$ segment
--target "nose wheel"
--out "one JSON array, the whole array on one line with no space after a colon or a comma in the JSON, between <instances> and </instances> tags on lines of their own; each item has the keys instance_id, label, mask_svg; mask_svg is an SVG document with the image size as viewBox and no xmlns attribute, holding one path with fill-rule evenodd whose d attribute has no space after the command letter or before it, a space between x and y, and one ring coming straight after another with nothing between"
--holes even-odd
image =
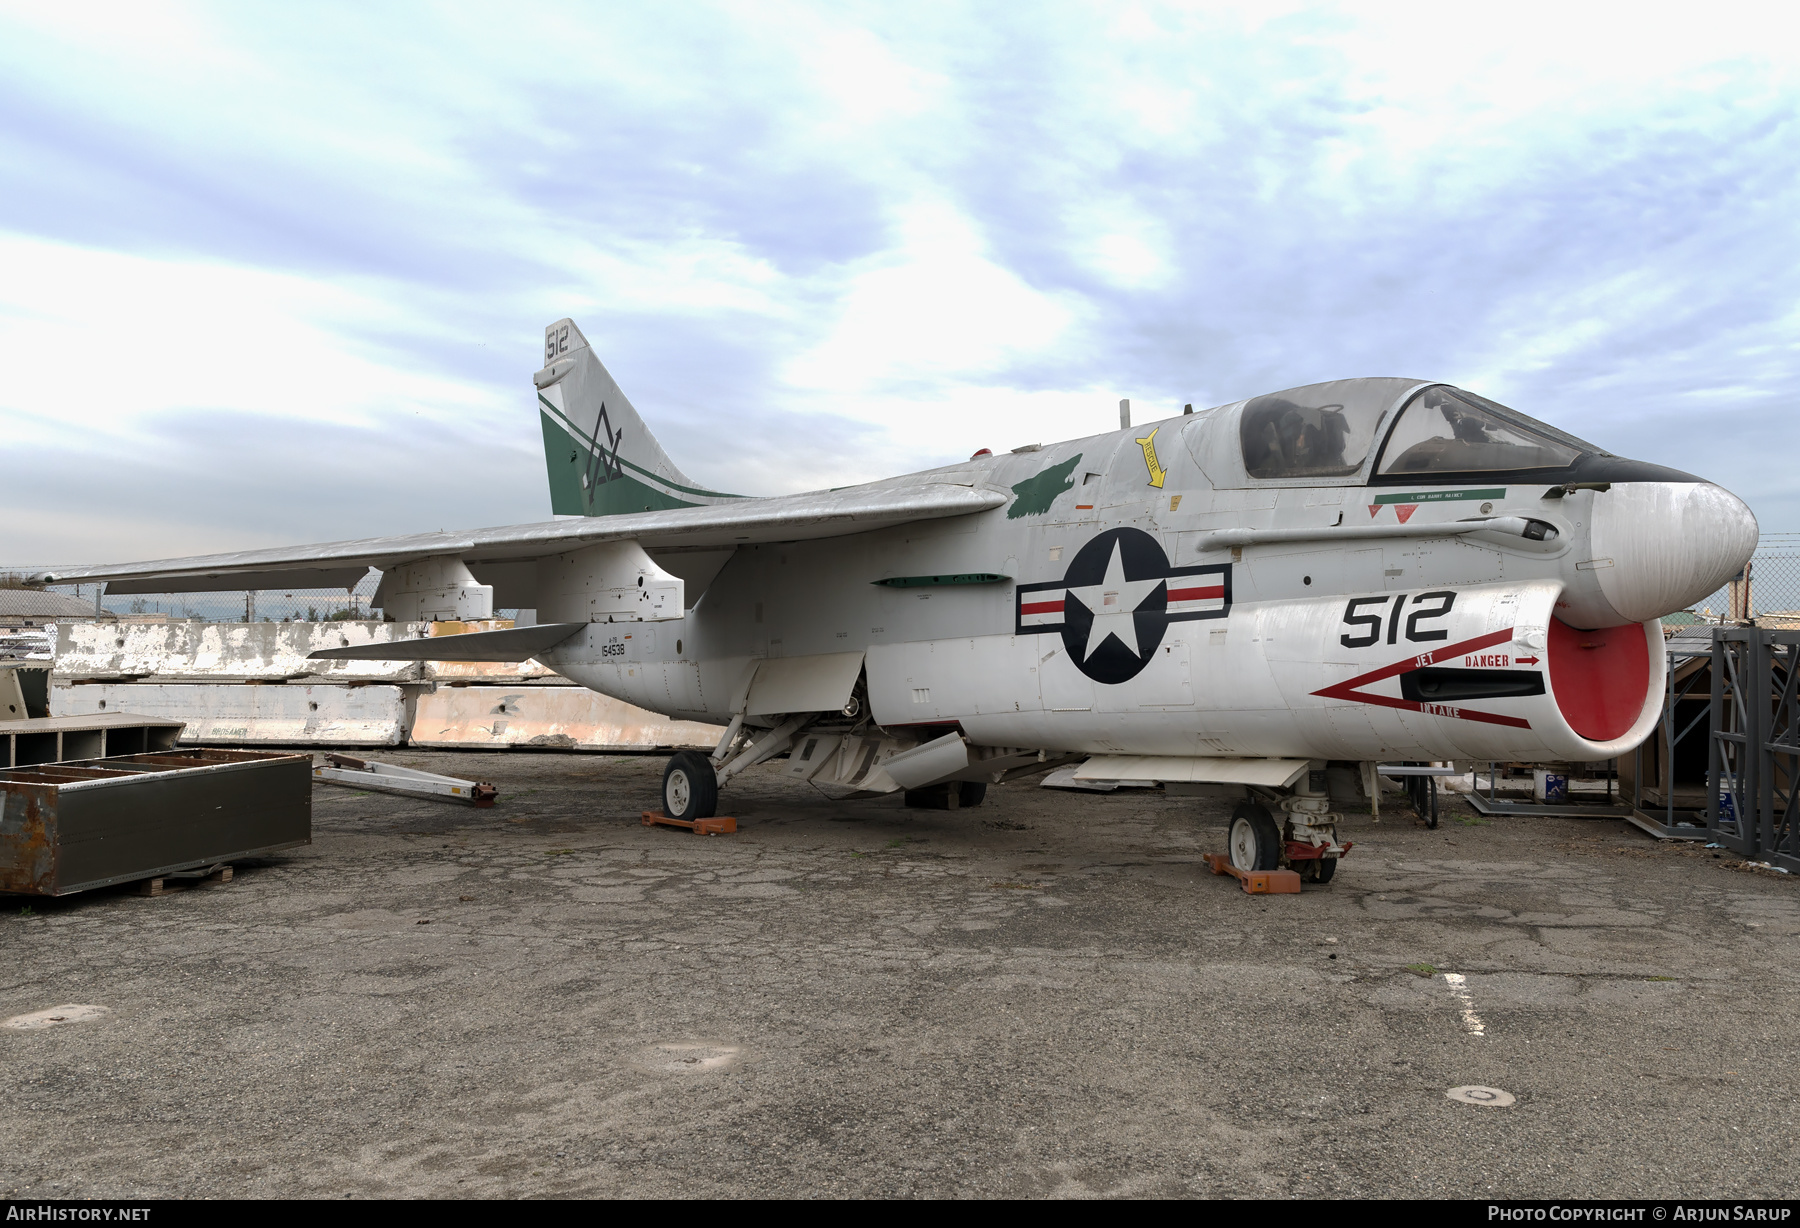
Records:
<instances>
[{"instance_id":1,"label":"nose wheel","mask_svg":"<svg viewBox=\"0 0 1800 1228\"><path fill-rule=\"evenodd\" d=\"M1266 808L1254 802L1245 801L1234 809L1228 831L1228 851L1232 866L1244 871L1269 871L1279 868L1282 846L1280 829Z\"/></svg>"},{"instance_id":2,"label":"nose wheel","mask_svg":"<svg viewBox=\"0 0 1800 1228\"><path fill-rule=\"evenodd\" d=\"M709 758L697 752L683 751L672 756L665 769L662 788L664 817L686 821L714 817L717 808L718 790L716 774Z\"/></svg>"},{"instance_id":3,"label":"nose wheel","mask_svg":"<svg viewBox=\"0 0 1800 1228\"><path fill-rule=\"evenodd\" d=\"M1227 853L1206 855L1214 873L1237 876L1247 893L1299 893L1302 881L1323 884L1333 880L1339 859L1352 847L1337 834L1340 816L1331 810L1328 763L1315 762L1293 778L1291 789L1255 791L1233 809L1227 832ZM1274 812L1258 798L1272 801Z\"/></svg>"}]
</instances>

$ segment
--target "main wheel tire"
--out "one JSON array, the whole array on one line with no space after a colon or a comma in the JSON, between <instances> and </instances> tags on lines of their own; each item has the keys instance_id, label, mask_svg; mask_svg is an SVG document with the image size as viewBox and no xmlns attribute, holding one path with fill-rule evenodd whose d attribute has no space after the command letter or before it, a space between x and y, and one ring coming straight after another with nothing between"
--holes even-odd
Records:
<instances>
[{"instance_id":1,"label":"main wheel tire","mask_svg":"<svg viewBox=\"0 0 1800 1228\"><path fill-rule=\"evenodd\" d=\"M1242 802L1234 809L1228 832L1228 852L1233 865L1244 871L1265 871L1278 869L1282 848L1280 830L1266 808L1254 802Z\"/></svg>"},{"instance_id":2,"label":"main wheel tire","mask_svg":"<svg viewBox=\"0 0 1800 1228\"><path fill-rule=\"evenodd\" d=\"M706 755L692 751L682 751L671 757L663 777L663 812L665 817L689 821L713 817L716 813L718 794L717 778L712 763Z\"/></svg>"},{"instance_id":3,"label":"main wheel tire","mask_svg":"<svg viewBox=\"0 0 1800 1228\"><path fill-rule=\"evenodd\" d=\"M984 800L988 787L987 782L975 782L965 781L958 784L959 794L959 808L968 808L979 806Z\"/></svg>"}]
</instances>

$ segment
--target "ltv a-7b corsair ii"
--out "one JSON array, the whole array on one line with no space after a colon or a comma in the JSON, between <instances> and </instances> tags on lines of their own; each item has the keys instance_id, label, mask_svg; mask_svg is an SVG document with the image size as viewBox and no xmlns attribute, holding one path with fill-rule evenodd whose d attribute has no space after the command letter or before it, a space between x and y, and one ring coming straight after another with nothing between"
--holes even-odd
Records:
<instances>
[{"instance_id":1,"label":"ltv a-7b corsair ii","mask_svg":"<svg viewBox=\"0 0 1800 1228\"><path fill-rule=\"evenodd\" d=\"M1324 769L1396 761L1599 761L1634 748L1656 721L1666 666L1658 618L1706 597L1742 568L1757 543L1755 518L1732 493L1683 472L1620 457L1469 391L1413 378L1357 378L1312 385L1068 442L1023 447L904 477L806 494L755 499L701 489L674 465L570 319L550 326L535 384L556 521L460 533L435 533L70 570L43 580L106 582L113 593L344 585L380 568L376 603L392 620L483 620L499 607L535 608L539 625L427 640L355 644L316 656L371 659L536 660L583 686L662 714L726 725L715 751L676 753L664 773L663 808L671 818L711 816L721 787L749 766L781 757L785 775L872 795L904 790L911 805L976 805L989 785L1078 762L1077 778L1230 788L1241 794L1227 841L1235 865L1329 878L1342 851Z\"/></svg>"}]
</instances>

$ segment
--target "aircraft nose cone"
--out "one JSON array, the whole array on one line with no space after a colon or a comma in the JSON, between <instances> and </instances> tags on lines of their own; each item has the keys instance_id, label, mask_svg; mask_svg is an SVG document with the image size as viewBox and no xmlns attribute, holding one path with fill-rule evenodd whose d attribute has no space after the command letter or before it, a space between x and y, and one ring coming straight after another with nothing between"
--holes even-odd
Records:
<instances>
[{"instance_id":1,"label":"aircraft nose cone","mask_svg":"<svg viewBox=\"0 0 1800 1228\"><path fill-rule=\"evenodd\" d=\"M1746 503L1713 483L1628 482L1596 496L1592 506L1591 539L1601 594L1625 622L1643 622L1685 609L1718 590L1744 567L1758 545L1758 525Z\"/></svg>"}]
</instances>

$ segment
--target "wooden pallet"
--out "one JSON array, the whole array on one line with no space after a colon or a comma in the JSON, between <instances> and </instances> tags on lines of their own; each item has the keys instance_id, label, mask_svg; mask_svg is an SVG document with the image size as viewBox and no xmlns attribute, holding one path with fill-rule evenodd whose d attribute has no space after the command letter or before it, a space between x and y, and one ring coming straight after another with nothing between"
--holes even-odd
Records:
<instances>
[{"instance_id":1,"label":"wooden pallet","mask_svg":"<svg viewBox=\"0 0 1800 1228\"><path fill-rule=\"evenodd\" d=\"M233 880L233 866L226 864L200 868L195 870L171 873L138 882L136 892L139 896L154 897L166 894L171 883L184 881L191 885L200 882L228 883Z\"/></svg>"}]
</instances>

